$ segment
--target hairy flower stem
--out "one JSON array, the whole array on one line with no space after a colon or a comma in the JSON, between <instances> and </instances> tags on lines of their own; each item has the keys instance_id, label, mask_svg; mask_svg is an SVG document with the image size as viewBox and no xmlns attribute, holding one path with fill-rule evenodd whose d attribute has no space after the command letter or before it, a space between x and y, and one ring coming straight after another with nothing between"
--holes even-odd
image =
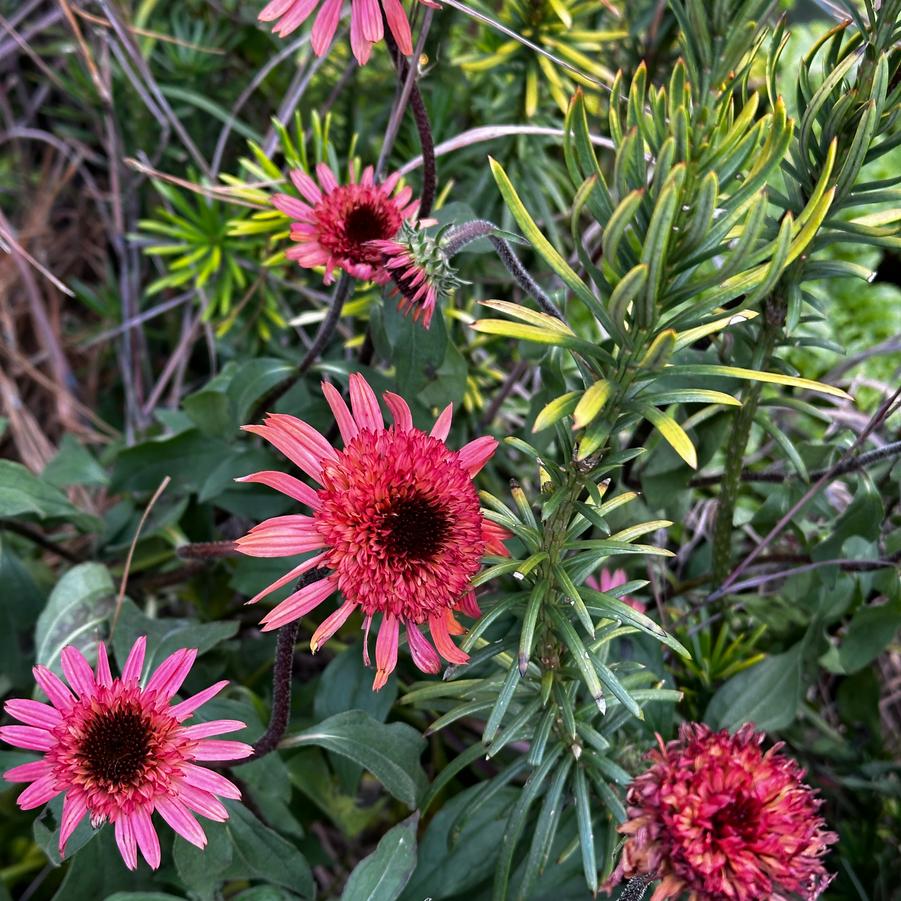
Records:
<instances>
[{"instance_id":1,"label":"hairy flower stem","mask_svg":"<svg viewBox=\"0 0 901 901\"><path fill-rule=\"evenodd\" d=\"M278 632L273 675L273 699L269 726L261 738L253 745L254 753L248 760L257 759L275 750L285 733L289 718L292 687L294 653L300 619L284 625ZM322 578L326 574L322 568L316 568L304 574L295 585L296 592Z\"/></svg>"},{"instance_id":2,"label":"hairy flower stem","mask_svg":"<svg viewBox=\"0 0 901 901\"><path fill-rule=\"evenodd\" d=\"M559 309L515 256L508 242L497 235L499 228L488 220L473 220L454 227L448 232L442 246L450 259L468 244L482 237L487 238L495 249L500 259L522 290L534 298L541 308L547 313L562 321L564 317Z\"/></svg>"},{"instance_id":3,"label":"hairy flower stem","mask_svg":"<svg viewBox=\"0 0 901 901\"><path fill-rule=\"evenodd\" d=\"M435 197L437 182L437 171L433 137L428 114L424 101L416 83L416 70L411 68L400 52L386 22L384 29L386 43L394 61L402 87L398 109L403 113L404 93L409 89L409 106L413 115L418 133L422 152L423 164L423 181L420 199L419 215L423 218L429 217ZM431 19L431 10L428 9L416 48L416 59L420 54ZM386 158L389 151L383 146L382 156ZM395 136L391 135L391 145ZM386 132L386 145L389 136Z\"/></svg>"},{"instance_id":4,"label":"hairy flower stem","mask_svg":"<svg viewBox=\"0 0 901 901\"><path fill-rule=\"evenodd\" d=\"M725 461L713 535L712 564L714 584L720 584L728 576L731 568L731 549L734 514L742 479L742 470L751 429L758 407L763 384L755 382L747 390L742 400L742 406L735 415L725 449ZM758 368L766 368L772 355L778 335L781 331L784 308L778 301L767 301L765 309Z\"/></svg>"}]
</instances>

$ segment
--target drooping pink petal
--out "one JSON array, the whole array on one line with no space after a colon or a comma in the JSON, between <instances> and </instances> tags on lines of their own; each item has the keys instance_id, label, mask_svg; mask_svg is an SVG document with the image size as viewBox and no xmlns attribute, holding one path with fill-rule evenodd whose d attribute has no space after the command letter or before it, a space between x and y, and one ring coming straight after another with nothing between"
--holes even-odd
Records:
<instances>
[{"instance_id":1,"label":"drooping pink petal","mask_svg":"<svg viewBox=\"0 0 901 901\"><path fill-rule=\"evenodd\" d=\"M170 827L189 842L202 849L207 843L206 835L198 822L182 803L176 799L162 798L155 801L155 807L157 811Z\"/></svg>"},{"instance_id":2,"label":"drooping pink petal","mask_svg":"<svg viewBox=\"0 0 901 901\"><path fill-rule=\"evenodd\" d=\"M63 672L68 682L80 697L89 697L93 695L96 687L94 673L83 654L73 646L66 646L60 654L60 660Z\"/></svg>"},{"instance_id":3,"label":"drooping pink petal","mask_svg":"<svg viewBox=\"0 0 901 901\"><path fill-rule=\"evenodd\" d=\"M474 591L470 591L463 595L457 607L465 614L473 618L479 618L481 615L481 611L477 602L476 596Z\"/></svg>"},{"instance_id":4,"label":"drooping pink petal","mask_svg":"<svg viewBox=\"0 0 901 901\"><path fill-rule=\"evenodd\" d=\"M262 631L270 631L305 615L318 606L336 590L337 586L334 580L329 577L310 584L291 594L264 617L262 621L265 625Z\"/></svg>"},{"instance_id":5,"label":"drooping pink petal","mask_svg":"<svg viewBox=\"0 0 901 901\"><path fill-rule=\"evenodd\" d=\"M96 676L95 680L97 685L109 688L112 684L113 680L105 644L102 642L98 642L97 649L97 653Z\"/></svg>"},{"instance_id":6,"label":"drooping pink petal","mask_svg":"<svg viewBox=\"0 0 901 901\"><path fill-rule=\"evenodd\" d=\"M371 56L372 42L366 39L363 33L364 23L358 11L360 0L352 0L352 9L350 33L350 40L352 52L359 65L362 66L366 64Z\"/></svg>"},{"instance_id":7,"label":"drooping pink petal","mask_svg":"<svg viewBox=\"0 0 901 901\"><path fill-rule=\"evenodd\" d=\"M137 849L136 840L131 826L131 822L129 817L123 815L118 818L115 823L114 832L116 842L123 859L128 869L133 870L137 868Z\"/></svg>"},{"instance_id":8,"label":"drooping pink petal","mask_svg":"<svg viewBox=\"0 0 901 901\"><path fill-rule=\"evenodd\" d=\"M149 692L154 691L159 696L168 700L178 691L188 674L197 656L197 649L181 649L168 656L149 679L145 690Z\"/></svg>"},{"instance_id":9,"label":"drooping pink petal","mask_svg":"<svg viewBox=\"0 0 901 901\"><path fill-rule=\"evenodd\" d=\"M272 204L280 211L290 218L304 220L309 214L311 209L308 205L294 197L284 194L275 194L271 199Z\"/></svg>"},{"instance_id":10,"label":"drooping pink petal","mask_svg":"<svg viewBox=\"0 0 901 901\"><path fill-rule=\"evenodd\" d=\"M55 745L55 739L47 730L29 726L6 726L0 728L0 739L11 745L28 750L45 751L51 750Z\"/></svg>"},{"instance_id":11,"label":"drooping pink petal","mask_svg":"<svg viewBox=\"0 0 901 901\"><path fill-rule=\"evenodd\" d=\"M357 606L354 602L346 601L324 620L315 631L311 639L310 646L312 653L316 653L319 648L327 642L344 623Z\"/></svg>"},{"instance_id":12,"label":"drooping pink petal","mask_svg":"<svg viewBox=\"0 0 901 901\"><path fill-rule=\"evenodd\" d=\"M474 477L494 454L498 446L497 440L490 436L482 436L469 442L460 449L458 460L471 477Z\"/></svg>"},{"instance_id":13,"label":"drooping pink petal","mask_svg":"<svg viewBox=\"0 0 901 901\"><path fill-rule=\"evenodd\" d=\"M343 442L346 447L358 433L358 427L343 398L334 386L327 382L322 381L321 385L324 396L335 418Z\"/></svg>"},{"instance_id":14,"label":"drooping pink petal","mask_svg":"<svg viewBox=\"0 0 901 901\"><path fill-rule=\"evenodd\" d=\"M182 783L179 788L179 797L190 810L214 821L223 822L228 819L228 812L219 800L209 793L186 784Z\"/></svg>"},{"instance_id":15,"label":"drooping pink petal","mask_svg":"<svg viewBox=\"0 0 901 901\"><path fill-rule=\"evenodd\" d=\"M446 609L444 612L445 620L450 635L457 635L464 634L466 630L454 617L452 609Z\"/></svg>"},{"instance_id":16,"label":"drooping pink petal","mask_svg":"<svg viewBox=\"0 0 901 901\"><path fill-rule=\"evenodd\" d=\"M396 667L398 650L399 622L397 618L390 614L385 614L376 639L376 674L373 684L373 690L378 691L386 684L390 675Z\"/></svg>"},{"instance_id":17,"label":"drooping pink petal","mask_svg":"<svg viewBox=\"0 0 901 901\"><path fill-rule=\"evenodd\" d=\"M19 794L17 804L21 810L33 809L42 805L62 792L61 788L57 787L57 781L54 775L48 774L35 781Z\"/></svg>"},{"instance_id":18,"label":"drooping pink petal","mask_svg":"<svg viewBox=\"0 0 901 901\"><path fill-rule=\"evenodd\" d=\"M19 765L10 769L3 773L3 779L9 782L31 782L39 779L49 774L51 770L51 765L44 757L42 759Z\"/></svg>"},{"instance_id":19,"label":"drooping pink petal","mask_svg":"<svg viewBox=\"0 0 901 901\"><path fill-rule=\"evenodd\" d=\"M122 682L139 681L142 673L146 649L146 636L140 636L135 642L128 656L122 671Z\"/></svg>"},{"instance_id":20,"label":"drooping pink petal","mask_svg":"<svg viewBox=\"0 0 901 901\"><path fill-rule=\"evenodd\" d=\"M406 632L413 662L423 672L435 674L441 670L441 661L435 650L419 629L415 623L406 623Z\"/></svg>"},{"instance_id":21,"label":"drooping pink petal","mask_svg":"<svg viewBox=\"0 0 901 901\"><path fill-rule=\"evenodd\" d=\"M222 761L243 759L253 754L253 747L245 743L227 740L216 740L210 739L201 741L190 752L195 760L206 761Z\"/></svg>"},{"instance_id":22,"label":"drooping pink petal","mask_svg":"<svg viewBox=\"0 0 901 901\"><path fill-rule=\"evenodd\" d=\"M510 551L503 543L511 537L510 533L503 527L485 518L483 521L481 532L486 545L486 549L488 553L498 556L510 557Z\"/></svg>"},{"instance_id":23,"label":"drooping pink petal","mask_svg":"<svg viewBox=\"0 0 901 901\"><path fill-rule=\"evenodd\" d=\"M403 7L399 0L381 0L387 22L401 53L406 56L412 55L413 51L411 32L409 22Z\"/></svg>"},{"instance_id":24,"label":"drooping pink petal","mask_svg":"<svg viewBox=\"0 0 901 901\"><path fill-rule=\"evenodd\" d=\"M158 869L161 861L160 843L149 812L144 807L137 807L130 816L130 827L143 857L152 869Z\"/></svg>"},{"instance_id":25,"label":"drooping pink petal","mask_svg":"<svg viewBox=\"0 0 901 901\"><path fill-rule=\"evenodd\" d=\"M382 395L394 420L396 427L404 431L407 431L413 428L412 414L409 406L403 398L393 392L387 391Z\"/></svg>"},{"instance_id":26,"label":"drooping pink petal","mask_svg":"<svg viewBox=\"0 0 901 901\"><path fill-rule=\"evenodd\" d=\"M35 701L24 699L10 699L5 703L4 708L9 715L25 724L51 730L63 720L57 709Z\"/></svg>"},{"instance_id":27,"label":"drooping pink petal","mask_svg":"<svg viewBox=\"0 0 901 901\"><path fill-rule=\"evenodd\" d=\"M224 797L236 800L241 799L241 793L237 786L220 774L211 770L187 762L183 767L183 778L186 783L198 789Z\"/></svg>"},{"instance_id":28,"label":"drooping pink petal","mask_svg":"<svg viewBox=\"0 0 901 901\"><path fill-rule=\"evenodd\" d=\"M228 685L228 680L222 680L201 691L170 708L170 712L177 721L181 722L189 718L195 711L209 700L219 693L222 689Z\"/></svg>"},{"instance_id":29,"label":"drooping pink petal","mask_svg":"<svg viewBox=\"0 0 901 901\"><path fill-rule=\"evenodd\" d=\"M372 615L365 615L362 628L363 632L363 657L364 665L368 668L371 664L369 649L369 636L372 619Z\"/></svg>"},{"instance_id":30,"label":"drooping pink petal","mask_svg":"<svg viewBox=\"0 0 901 901\"><path fill-rule=\"evenodd\" d=\"M36 681L53 705L62 712L68 711L75 702L74 696L62 680L46 667L42 665L36 665L32 671Z\"/></svg>"},{"instance_id":31,"label":"drooping pink petal","mask_svg":"<svg viewBox=\"0 0 901 901\"><path fill-rule=\"evenodd\" d=\"M445 441L449 433L451 427L453 414L453 408L452 404L448 404L442 411L435 423L429 435L441 441Z\"/></svg>"},{"instance_id":32,"label":"drooping pink petal","mask_svg":"<svg viewBox=\"0 0 901 901\"><path fill-rule=\"evenodd\" d=\"M351 406L355 420L360 429L367 429L373 431L380 431L384 429L384 423L376 395L365 379L357 373L351 373L349 381Z\"/></svg>"},{"instance_id":33,"label":"drooping pink petal","mask_svg":"<svg viewBox=\"0 0 901 901\"><path fill-rule=\"evenodd\" d=\"M261 599L273 592L296 580L299 576L319 566L324 559L325 554L319 554L304 561L261 591L245 603L250 604L256 603Z\"/></svg>"},{"instance_id":34,"label":"drooping pink petal","mask_svg":"<svg viewBox=\"0 0 901 901\"><path fill-rule=\"evenodd\" d=\"M294 477L287 474L275 471L260 471L234 480L243 484L245 482L262 484L272 488L299 502L308 506L315 510L319 505L318 495L314 489Z\"/></svg>"},{"instance_id":35,"label":"drooping pink petal","mask_svg":"<svg viewBox=\"0 0 901 901\"><path fill-rule=\"evenodd\" d=\"M467 654L459 649L453 642L449 634L447 622L443 613L429 618L429 629L437 651L444 659L453 664L462 664L467 662L469 658Z\"/></svg>"},{"instance_id":36,"label":"drooping pink petal","mask_svg":"<svg viewBox=\"0 0 901 901\"><path fill-rule=\"evenodd\" d=\"M377 42L383 39L383 29L381 9L378 0L353 0L352 15L360 18L362 25L362 34L368 42Z\"/></svg>"},{"instance_id":37,"label":"drooping pink petal","mask_svg":"<svg viewBox=\"0 0 901 901\"><path fill-rule=\"evenodd\" d=\"M88 811L87 805L82 797L69 791L65 797L62 810L58 849L61 857L64 855L68 840Z\"/></svg>"},{"instance_id":38,"label":"drooping pink petal","mask_svg":"<svg viewBox=\"0 0 901 901\"><path fill-rule=\"evenodd\" d=\"M337 454L334 448L318 430L299 418L286 414L273 413L266 416L266 425L279 429L292 436L300 443L304 445L311 455L320 465L325 460L337 460Z\"/></svg>"},{"instance_id":39,"label":"drooping pink petal","mask_svg":"<svg viewBox=\"0 0 901 901\"><path fill-rule=\"evenodd\" d=\"M191 740L194 741L212 736L241 730L246 728L246 723L235 720L212 720L183 728L182 734Z\"/></svg>"}]
</instances>

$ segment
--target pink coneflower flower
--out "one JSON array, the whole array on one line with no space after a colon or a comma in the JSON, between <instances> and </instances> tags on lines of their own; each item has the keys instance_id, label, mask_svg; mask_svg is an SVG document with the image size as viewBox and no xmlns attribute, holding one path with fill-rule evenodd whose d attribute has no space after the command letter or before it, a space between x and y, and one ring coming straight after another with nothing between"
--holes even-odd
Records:
<instances>
[{"instance_id":1,"label":"pink coneflower flower","mask_svg":"<svg viewBox=\"0 0 901 901\"><path fill-rule=\"evenodd\" d=\"M672 741L648 753L653 766L633 782L628 794L630 819L618 828L628 836L620 862L607 888L624 878L646 875L661 880L650 901L661 901L687 894L691 901L757 901L762 898L783 901L791 893L812 901L819 896L831 880L821 861L836 837L816 813L821 803L803 781L804 771L781 751L781 743L764 752L760 749L764 736L747 723L732 736L727 730L715 733L704 724L682 724L679 739Z\"/></svg>"},{"instance_id":2,"label":"pink coneflower flower","mask_svg":"<svg viewBox=\"0 0 901 901\"><path fill-rule=\"evenodd\" d=\"M446 295L463 283L456 275L442 247L440 234L433 237L421 227L405 221L397 235L392 239L371 241L370 246L384 253L384 267L390 275L401 312L412 315L414 321L421 321L424 328L429 328L438 297Z\"/></svg>"},{"instance_id":3,"label":"pink coneflower flower","mask_svg":"<svg viewBox=\"0 0 901 901\"><path fill-rule=\"evenodd\" d=\"M306 268L325 267L325 284L332 283L334 270L340 268L355 278L385 283L389 277L383 266L383 254L369 242L393 238L405 219L415 216L419 202L411 201L412 189L408 186L396 192L400 175L395 173L378 185L374 180L372 166L366 167L358 184L351 168L349 185L339 185L333 172L325 163L319 163L316 170L319 184L303 171L295 170L290 173L291 180L308 203L288 195L278 194L273 197L273 205L292 219L291 238L298 245L286 251L286 256Z\"/></svg>"},{"instance_id":4,"label":"pink coneflower flower","mask_svg":"<svg viewBox=\"0 0 901 901\"><path fill-rule=\"evenodd\" d=\"M605 592L626 584L629 580L625 571L621 567L611 572L603 567L598 576L591 575L586 581L587 586L601 592ZM619 599L640 613L644 613L647 605L632 596L626 595Z\"/></svg>"},{"instance_id":5,"label":"pink coneflower flower","mask_svg":"<svg viewBox=\"0 0 901 901\"><path fill-rule=\"evenodd\" d=\"M198 652L193 649L178 650L163 661L142 689L139 681L145 656L146 638L135 641L120 677L113 679L104 645L99 644L96 673L77 649L67 646L61 653L62 670L72 689L45 666L34 667L35 679L53 706L26 699L7 700L5 712L27 725L0 727L0 739L16 747L43 752L42 759L15 767L3 774L8 781L32 783L17 797L21 810L37 808L60 794L64 794L59 843L60 855L77 825L88 814L95 829L107 820L113 823L116 842L128 869L136 869L138 849L152 869L160 865L160 844L151 816L154 811L179 834L198 847L205 847L206 837L194 814L222 822L229 816L217 796L238 799L241 792L223 776L196 764L200 761L243 759L254 750L242 742L210 739L214 736L245 728L243 721L221 720L185 726L181 724L228 683L224 680L170 707L171 700L187 676Z\"/></svg>"},{"instance_id":6,"label":"pink coneflower flower","mask_svg":"<svg viewBox=\"0 0 901 901\"><path fill-rule=\"evenodd\" d=\"M360 65L365 65L370 57L372 46L382 40L384 35L383 15L402 55L408 56L413 53L410 25L406 13L400 0L351 0L351 27L350 34L352 51ZM259 14L259 20L265 22L276 21L273 31L283 38L301 25L319 5L320 0L271 0ZM315 20L311 35L311 45L315 54L321 56L326 53L333 40L339 19L343 0L325 0ZM438 8L438 4L427 0L419 0L427 5Z\"/></svg>"},{"instance_id":7,"label":"pink coneflower flower","mask_svg":"<svg viewBox=\"0 0 901 901\"><path fill-rule=\"evenodd\" d=\"M255 596L250 604L317 567L331 572L296 591L262 618L264 631L275 629L306 615L339 589L344 600L313 633L311 647L314 652L340 628L357 606L362 609L367 636L373 615L383 615L376 643L375 690L381 689L396 666L400 626L404 627L414 663L426 673L439 672L440 656L456 665L469 659L449 637L463 631L453 615L457 609L474 618L480 614L471 583L485 553L507 556L504 540L509 534L483 517L472 479L495 452L497 440L480 436L455 452L444 444L451 425L452 407L445 408L428 434L414 427L410 408L400 396L386 391L383 396L395 424L386 428L375 393L360 374L350 375L350 410L334 386L323 382L322 389L337 422L345 447L336 451L317 430L290 415L270 414L263 425L243 428L268 440L317 484L315 489L283 472L261 471L238 480L266 484L311 508L313 515L286 515L264 521L236 543L241 552L250 556L281 557L313 550L320 551ZM423 624L430 632L435 648L419 628ZM369 663L367 641L363 658Z\"/></svg>"}]
</instances>

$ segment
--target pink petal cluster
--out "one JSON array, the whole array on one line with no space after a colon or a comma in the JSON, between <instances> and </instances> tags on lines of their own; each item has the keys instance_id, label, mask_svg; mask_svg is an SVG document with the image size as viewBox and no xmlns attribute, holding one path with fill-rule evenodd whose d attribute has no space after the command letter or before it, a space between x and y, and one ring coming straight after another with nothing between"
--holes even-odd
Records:
<instances>
[{"instance_id":1,"label":"pink petal cluster","mask_svg":"<svg viewBox=\"0 0 901 901\"><path fill-rule=\"evenodd\" d=\"M194 814L222 822L229 815L217 796L240 799L240 791L228 779L196 763L243 759L254 751L248 744L211 737L245 728L243 721L221 720L182 726L197 710L229 683L222 681L178 703L170 703L192 667L198 651L182 648L164 660L142 688L140 681L147 641L143 636L134 643L120 678L112 678L105 646L100 644L95 672L75 647L65 647L60 662L69 686L45 666L34 667L34 677L52 704L17 698L6 702L5 712L26 725L0 727L0 739L16 747L43 753L39 760L17 766L3 774L8 781L31 783L18 797L18 806L24 810L36 808L64 793L59 845L61 856L72 833L87 814L95 828L107 820L113 824L116 843L128 868L136 869L138 849L151 868L160 866L160 843L151 817L154 812L189 842L203 848L207 839Z\"/></svg>"},{"instance_id":2,"label":"pink petal cluster","mask_svg":"<svg viewBox=\"0 0 901 901\"><path fill-rule=\"evenodd\" d=\"M369 60L373 45L384 38L383 16L401 53L407 57L413 53L410 25L406 13L400 0L351 0L351 24L350 35L352 51L360 65L365 65ZM275 21L274 32L283 37L297 29L320 5L321 0L271 0L259 14L259 20L265 22ZM321 56L326 53L334 37L344 0L324 0L315 19L311 35L311 45L315 54ZM439 4L426 0L420 2L437 8Z\"/></svg>"},{"instance_id":3,"label":"pink petal cluster","mask_svg":"<svg viewBox=\"0 0 901 901\"><path fill-rule=\"evenodd\" d=\"M646 876L661 880L650 901L686 896L693 901L758 901L764 899L783 901L790 895L799 895L810 901L818 897L831 880L821 860L836 839L817 812L821 802L803 781L804 771L776 745L764 752L761 746L765 736L747 724L731 735L727 730L714 733L707 725L683 723L678 740L671 741L648 753L653 766L634 780L628 794L628 821L618 828L627 837L619 864L606 888L627 877Z\"/></svg>"},{"instance_id":4,"label":"pink petal cluster","mask_svg":"<svg viewBox=\"0 0 901 901\"><path fill-rule=\"evenodd\" d=\"M424 328L429 329L438 297L438 290L427 269L420 264L412 254L408 246L394 240L372 241L371 246L385 256L384 267L390 274L393 280L395 293L399 296L398 306L402 313L411 315L415 322L421 321Z\"/></svg>"},{"instance_id":5,"label":"pink petal cluster","mask_svg":"<svg viewBox=\"0 0 901 901\"><path fill-rule=\"evenodd\" d=\"M606 592L614 588L624 585L628 582L628 577L624 569L619 568L611 572L605 568L600 570L599 577L592 575L587 579L585 584L589 587L601 592ZM632 596L626 595L619 599L640 613L644 613L647 605Z\"/></svg>"},{"instance_id":6,"label":"pink petal cluster","mask_svg":"<svg viewBox=\"0 0 901 901\"><path fill-rule=\"evenodd\" d=\"M306 268L325 267L325 284L334 281L334 271L339 268L355 278L385 283L389 277L383 266L383 255L370 242L393 238L404 220L415 216L419 201L411 201L412 189L408 186L398 191L399 174L393 174L381 183L375 183L372 166L366 167L358 183L351 168L349 184L339 185L333 171L321 162L316 169L318 183L301 169L290 172L291 180L306 202L286 194L278 194L273 197L273 205L293 220L291 227L291 239L297 244L286 252L286 256Z\"/></svg>"},{"instance_id":7,"label":"pink petal cluster","mask_svg":"<svg viewBox=\"0 0 901 901\"><path fill-rule=\"evenodd\" d=\"M479 437L455 452L444 444L451 425L452 407L445 408L428 434L414 427L410 408L400 396L386 391L383 397L395 423L386 428L375 392L360 374L350 375L350 410L334 386L323 382L322 389L337 422L345 449L337 451L316 429L291 415L271 414L263 425L244 428L265 438L317 484L316 489L287 474L274 471L259 472L238 480L265 484L309 507L313 515L285 515L266 520L236 542L240 552L253 556L278 557L320 551L252 598L250 604L316 568L328 574L298 589L263 617L264 631L278 628L311 612L338 590L344 601L321 624L310 640L314 652L339 629L356 608L362 609L367 636L372 617L382 615L375 651L376 663L375 690L381 689L396 666L400 626L404 626L413 661L423 672L438 673L442 660L461 664L468 659L450 637L463 631L453 615L458 610L475 617L480 613L471 584L485 553L508 555L503 542L509 533L484 518L472 479L494 453L498 441L489 437ZM429 629L434 647L419 628L424 625ZM367 643L363 656L369 664Z\"/></svg>"}]
</instances>

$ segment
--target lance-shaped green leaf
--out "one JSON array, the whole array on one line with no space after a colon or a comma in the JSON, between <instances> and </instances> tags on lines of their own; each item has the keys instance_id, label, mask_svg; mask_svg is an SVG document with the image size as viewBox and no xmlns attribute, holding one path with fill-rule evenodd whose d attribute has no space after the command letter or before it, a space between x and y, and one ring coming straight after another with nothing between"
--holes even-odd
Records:
<instances>
[{"instance_id":1,"label":"lance-shaped green leaf","mask_svg":"<svg viewBox=\"0 0 901 901\"><path fill-rule=\"evenodd\" d=\"M640 408L643 416L651 422L654 427L679 456L692 468L696 469L698 464L696 449L685 431L672 417L649 404L643 404Z\"/></svg>"},{"instance_id":2,"label":"lance-shaped green leaf","mask_svg":"<svg viewBox=\"0 0 901 901\"><path fill-rule=\"evenodd\" d=\"M525 675L531 656L534 636L540 610L549 589L548 583L544 580L535 586L530 594L521 628L518 657L518 663L520 674Z\"/></svg>"},{"instance_id":3,"label":"lance-shaped green leaf","mask_svg":"<svg viewBox=\"0 0 901 901\"><path fill-rule=\"evenodd\" d=\"M626 324L629 311L629 307L643 290L646 285L649 267L641 262L628 271L617 283L611 295L608 303L612 320L624 335L628 335Z\"/></svg>"},{"instance_id":4,"label":"lance-shaped green leaf","mask_svg":"<svg viewBox=\"0 0 901 901\"><path fill-rule=\"evenodd\" d=\"M549 752L540 766L534 770L524 786L516 803L508 819L501 848L499 861L495 874L492 896L493 901L507 901L509 879L516 848L524 831L529 810L543 788L547 778L552 771L563 749L558 745Z\"/></svg>"},{"instance_id":5,"label":"lance-shaped green leaf","mask_svg":"<svg viewBox=\"0 0 901 901\"><path fill-rule=\"evenodd\" d=\"M678 640L671 636L651 619L610 594L597 591L582 585L582 593L589 610L593 614L616 619L625 624L631 625L648 634L670 647L686 659L691 659L691 654Z\"/></svg>"},{"instance_id":6,"label":"lance-shaped green leaf","mask_svg":"<svg viewBox=\"0 0 901 901\"><path fill-rule=\"evenodd\" d=\"M592 422L600 412L610 396L612 389L610 382L603 380L598 380L583 393L576 406L573 413L573 428L582 428Z\"/></svg>"},{"instance_id":7,"label":"lance-shaped green leaf","mask_svg":"<svg viewBox=\"0 0 901 901\"><path fill-rule=\"evenodd\" d=\"M552 570L562 590L572 605L580 622L588 635L594 637L594 625L582 599L578 589L563 566L557 563Z\"/></svg>"},{"instance_id":8,"label":"lance-shaped green leaf","mask_svg":"<svg viewBox=\"0 0 901 901\"><path fill-rule=\"evenodd\" d=\"M723 392L707 389L678 389L674 390L641 395L642 401L657 406L666 406L676 403L700 403L719 404L729 406L741 406L741 402L735 398Z\"/></svg>"},{"instance_id":9,"label":"lance-shaped green leaf","mask_svg":"<svg viewBox=\"0 0 901 901\"><path fill-rule=\"evenodd\" d=\"M557 634L569 651L575 665L582 676L585 686L601 713L606 712L606 705L600 680L594 668L588 651L564 613L551 605L548 610Z\"/></svg>"},{"instance_id":10,"label":"lance-shaped green leaf","mask_svg":"<svg viewBox=\"0 0 901 901\"><path fill-rule=\"evenodd\" d=\"M562 796L573 761L572 755L567 755L556 770L552 781L546 793L535 825L535 829L516 901L527 901L536 878L546 867L564 806Z\"/></svg>"},{"instance_id":11,"label":"lance-shaped green leaf","mask_svg":"<svg viewBox=\"0 0 901 901\"><path fill-rule=\"evenodd\" d=\"M656 520L638 524L625 528L610 536L610 540L615 540L627 542L631 542L635 539L651 532L670 527L673 523L668 520Z\"/></svg>"},{"instance_id":12,"label":"lance-shaped green leaf","mask_svg":"<svg viewBox=\"0 0 901 901\"><path fill-rule=\"evenodd\" d=\"M578 297L590 307L595 298L589 289L565 260L542 233L526 209L505 172L497 161L489 157L489 161L492 172L506 204L523 233L539 254L551 268Z\"/></svg>"},{"instance_id":13,"label":"lance-shaped green leaf","mask_svg":"<svg viewBox=\"0 0 901 901\"><path fill-rule=\"evenodd\" d=\"M625 196L617 206L604 229L602 237L602 246L603 260L616 271L623 271L626 267L618 263L618 257L620 245L627 229L632 222L641 204L644 194L644 189L636 189Z\"/></svg>"},{"instance_id":14,"label":"lance-shaped green leaf","mask_svg":"<svg viewBox=\"0 0 901 901\"><path fill-rule=\"evenodd\" d=\"M838 388L814 380L777 373L765 372L745 368L713 364L672 364L666 368L673 375L685 375L718 376L787 386L829 395L850 401L850 395Z\"/></svg>"},{"instance_id":15,"label":"lance-shaped green leaf","mask_svg":"<svg viewBox=\"0 0 901 901\"><path fill-rule=\"evenodd\" d=\"M572 391L558 397L546 404L536 417L532 431L537 432L549 427L574 411L582 396L579 391Z\"/></svg>"},{"instance_id":16,"label":"lance-shaped green leaf","mask_svg":"<svg viewBox=\"0 0 901 901\"><path fill-rule=\"evenodd\" d=\"M591 808L587 783L584 770L581 766L577 766L574 775L574 792L576 805L577 823L582 857L583 871L589 888L593 894L597 894L597 864L596 860Z\"/></svg>"},{"instance_id":17,"label":"lance-shaped green leaf","mask_svg":"<svg viewBox=\"0 0 901 901\"><path fill-rule=\"evenodd\" d=\"M644 720L644 715L642 710L613 672L598 658L596 654L592 654L592 662L604 687L635 717Z\"/></svg>"},{"instance_id":18,"label":"lance-shaped green leaf","mask_svg":"<svg viewBox=\"0 0 901 901\"><path fill-rule=\"evenodd\" d=\"M517 666L511 666L498 693L496 701L484 729L482 739L484 743L490 743L495 737L521 679L521 675Z\"/></svg>"},{"instance_id":19,"label":"lance-shaped green leaf","mask_svg":"<svg viewBox=\"0 0 901 901\"><path fill-rule=\"evenodd\" d=\"M739 313L732 314L693 328L678 332L673 351L677 351L692 344L696 341L722 330L732 325L737 325L757 317L758 313L752 310L744 310Z\"/></svg>"}]
</instances>

